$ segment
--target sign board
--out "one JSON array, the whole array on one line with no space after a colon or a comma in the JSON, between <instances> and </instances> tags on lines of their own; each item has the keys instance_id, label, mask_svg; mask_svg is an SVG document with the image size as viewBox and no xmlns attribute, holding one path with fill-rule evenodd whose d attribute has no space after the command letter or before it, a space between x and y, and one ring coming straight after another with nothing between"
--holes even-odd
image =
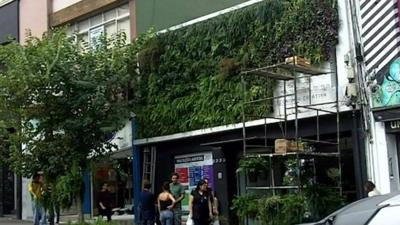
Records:
<instances>
[{"instance_id":1,"label":"sign board","mask_svg":"<svg viewBox=\"0 0 400 225\"><path fill-rule=\"evenodd\" d=\"M389 121L385 123L385 129L387 133L395 133L400 132L400 120L397 120L393 121Z\"/></svg>"},{"instance_id":2,"label":"sign board","mask_svg":"<svg viewBox=\"0 0 400 225\"><path fill-rule=\"evenodd\" d=\"M185 197L182 202L182 211L188 211L189 200L189 196L192 190L196 188L197 183L202 179L207 178L209 179L209 186L214 189L214 178L213 159L212 152L206 152L204 153L193 154L181 155L175 156L175 170L179 175L179 181L185 188Z\"/></svg>"},{"instance_id":3,"label":"sign board","mask_svg":"<svg viewBox=\"0 0 400 225\"><path fill-rule=\"evenodd\" d=\"M90 46L92 46L94 48L100 44L100 38L103 34L104 36L104 26L100 26L89 30L89 40Z\"/></svg>"},{"instance_id":4,"label":"sign board","mask_svg":"<svg viewBox=\"0 0 400 225\"><path fill-rule=\"evenodd\" d=\"M297 91L297 99L298 105L306 105L322 103L332 102L336 101L336 84L335 79L333 74L328 74L312 77L305 77L297 79L296 87ZM274 91L274 97L283 96L285 95L284 89L284 85L286 85L286 96L286 106L286 113L290 114L294 113L294 108L293 110L295 99L293 94L294 92L294 80L283 82L285 81L278 81L277 86ZM285 111L284 103L285 99L284 97L274 98L274 116L278 117L282 117L284 115ZM316 112L314 110L298 107L298 113ZM333 104L327 104L319 106L319 108L324 109L329 109L333 110ZM303 75L299 74L297 75L300 77Z\"/></svg>"}]
</instances>

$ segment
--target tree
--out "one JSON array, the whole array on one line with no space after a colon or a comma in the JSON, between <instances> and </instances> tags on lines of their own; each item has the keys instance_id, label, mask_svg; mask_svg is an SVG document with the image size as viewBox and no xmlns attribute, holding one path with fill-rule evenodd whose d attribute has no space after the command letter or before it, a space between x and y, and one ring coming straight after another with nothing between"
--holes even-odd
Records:
<instances>
[{"instance_id":1,"label":"tree","mask_svg":"<svg viewBox=\"0 0 400 225\"><path fill-rule=\"evenodd\" d=\"M66 179L69 177L76 177L76 170L79 174L88 169L90 161L115 148L108 140L109 134L122 128L128 119L133 108L132 98L128 94L127 88L131 87L137 77L137 54L148 35L139 39L131 44L126 44L124 34L120 34L112 40L103 37L98 45L93 48L84 48L81 40L77 41L75 37L68 37L63 30L51 30L43 35L42 39L29 37L26 45L21 45L15 42L0 47L0 60L2 67L0 74L0 115L7 115L6 119L2 121L3 127L13 127L16 131L8 137L11 145L7 153L7 162L18 174L28 177L32 175L35 171L42 170L49 183L56 187L60 186L72 192L60 197L71 196L80 198L81 185L82 179ZM62 185L55 184L68 180Z\"/></svg>"}]
</instances>

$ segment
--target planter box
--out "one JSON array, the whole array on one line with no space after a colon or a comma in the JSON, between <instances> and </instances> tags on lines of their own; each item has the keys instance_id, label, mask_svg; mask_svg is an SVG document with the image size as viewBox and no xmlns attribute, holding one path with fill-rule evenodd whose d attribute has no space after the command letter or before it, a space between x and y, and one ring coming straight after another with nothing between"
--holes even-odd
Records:
<instances>
[{"instance_id":1,"label":"planter box","mask_svg":"<svg viewBox=\"0 0 400 225\"><path fill-rule=\"evenodd\" d=\"M297 141L292 140L292 142L291 140L288 147L288 151L293 152L300 152L304 151L305 147L305 143L300 141L295 142Z\"/></svg>"},{"instance_id":2,"label":"planter box","mask_svg":"<svg viewBox=\"0 0 400 225\"><path fill-rule=\"evenodd\" d=\"M275 142L275 153L285 153L289 151L290 141L286 139L276 139Z\"/></svg>"},{"instance_id":3,"label":"planter box","mask_svg":"<svg viewBox=\"0 0 400 225\"><path fill-rule=\"evenodd\" d=\"M297 56L293 56L295 57L289 57L285 58L285 63L288 64L293 64L293 60L294 60L294 64L297 65L305 67L307 67L311 66L311 64L310 60Z\"/></svg>"}]
</instances>

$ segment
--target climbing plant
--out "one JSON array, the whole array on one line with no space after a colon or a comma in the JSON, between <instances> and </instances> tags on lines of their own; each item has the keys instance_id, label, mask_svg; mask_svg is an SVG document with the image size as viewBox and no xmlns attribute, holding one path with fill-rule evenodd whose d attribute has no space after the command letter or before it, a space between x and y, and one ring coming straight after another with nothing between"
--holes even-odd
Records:
<instances>
[{"instance_id":1,"label":"climbing plant","mask_svg":"<svg viewBox=\"0 0 400 225\"><path fill-rule=\"evenodd\" d=\"M138 124L141 137L149 137L239 122L241 118L241 110L242 90L239 74L241 70L270 64L283 61L285 57L293 55L302 55L308 58L314 63L320 63L329 59L330 54L337 43L338 21L337 5L334 0L265 0L260 3L241 9L180 29L158 34L145 44L145 48L139 53L139 60L141 72L141 78L136 88L137 100L135 110L138 116ZM262 78L251 78L251 84L245 96L247 100L273 95L274 81ZM246 108L249 112L254 114L255 118L260 117L272 111L272 101L258 107Z\"/></svg>"}]
</instances>

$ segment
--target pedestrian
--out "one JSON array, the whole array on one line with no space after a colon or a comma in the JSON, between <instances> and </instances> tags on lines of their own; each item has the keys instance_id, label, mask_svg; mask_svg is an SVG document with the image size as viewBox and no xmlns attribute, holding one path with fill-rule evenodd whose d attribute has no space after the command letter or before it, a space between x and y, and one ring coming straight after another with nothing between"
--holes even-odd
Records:
<instances>
[{"instance_id":1,"label":"pedestrian","mask_svg":"<svg viewBox=\"0 0 400 225\"><path fill-rule=\"evenodd\" d=\"M173 225L174 223L174 215L172 209L173 208L175 203L176 203L175 199L171 193L170 192L170 186L169 182L165 182L162 187L163 191L159 194L158 199L158 207L160 215L160 220L162 225Z\"/></svg>"},{"instance_id":2,"label":"pedestrian","mask_svg":"<svg viewBox=\"0 0 400 225\"><path fill-rule=\"evenodd\" d=\"M203 178L204 181L207 185L207 192L210 198L211 203L214 209L214 205L215 193L211 187L210 187L209 183L209 179L207 178Z\"/></svg>"},{"instance_id":3,"label":"pedestrian","mask_svg":"<svg viewBox=\"0 0 400 225\"><path fill-rule=\"evenodd\" d=\"M200 180L197 185L196 189L192 191L192 192L189 199L189 217L193 219L194 225L209 225L212 220L213 217L212 212L212 206L210 196L208 191L207 190L207 184L204 180Z\"/></svg>"},{"instance_id":4,"label":"pedestrian","mask_svg":"<svg viewBox=\"0 0 400 225\"><path fill-rule=\"evenodd\" d=\"M46 214L43 202L43 197L42 195L44 190L43 189L43 176L40 172L36 172L33 176L31 181L28 187L29 192L31 195L32 203L32 207L34 218L34 225L46 225L47 221L46 220Z\"/></svg>"},{"instance_id":5,"label":"pedestrian","mask_svg":"<svg viewBox=\"0 0 400 225\"><path fill-rule=\"evenodd\" d=\"M181 203L185 196L185 191L183 186L179 181L179 174L177 173L173 173L171 174L171 178L170 189L171 193L175 199L175 201L176 201L173 209L174 217L174 225L181 225L182 221L181 217L182 215L182 207Z\"/></svg>"},{"instance_id":6,"label":"pedestrian","mask_svg":"<svg viewBox=\"0 0 400 225\"><path fill-rule=\"evenodd\" d=\"M52 200L47 207L48 207L49 225L59 224L60 220L60 204L53 199ZM47 184L49 185L46 185L46 193L48 196L52 196L53 194L53 189L51 184Z\"/></svg>"},{"instance_id":7,"label":"pedestrian","mask_svg":"<svg viewBox=\"0 0 400 225\"><path fill-rule=\"evenodd\" d=\"M380 195L381 195L381 194L376 188L375 184L373 182L369 181L367 181L364 186L364 189L367 193L369 198L370 197Z\"/></svg>"},{"instance_id":8,"label":"pedestrian","mask_svg":"<svg viewBox=\"0 0 400 225\"><path fill-rule=\"evenodd\" d=\"M101 187L101 189L98 194L98 204L97 204L99 212L99 215L102 217L106 216L107 217L107 221L111 221L111 213L112 215L111 208L111 196L109 191L108 190L108 183L104 182Z\"/></svg>"},{"instance_id":9,"label":"pedestrian","mask_svg":"<svg viewBox=\"0 0 400 225\"><path fill-rule=\"evenodd\" d=\"M156 212L155 211L155 206L156 200L154 194L150 191L151 187L151 185L149 181L145 180L143 182L143 189L141 193L140 200L140 214L141 216L140 221L141 225L154 225Z\"/></svg>"}]
</instances>

